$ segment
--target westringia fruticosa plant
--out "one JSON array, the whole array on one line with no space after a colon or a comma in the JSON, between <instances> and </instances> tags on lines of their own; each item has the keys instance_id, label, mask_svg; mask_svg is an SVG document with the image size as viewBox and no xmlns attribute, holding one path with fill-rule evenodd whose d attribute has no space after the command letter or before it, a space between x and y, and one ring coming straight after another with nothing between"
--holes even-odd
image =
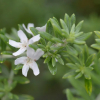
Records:
<instances>
[{"instance_id":1,"label":"westringia fruticosa plant","mask_svg":"<svg viewBox=\"0 0 100 100\"><path fill-rule=\"evenodd\" d=\"M46 26L40 27L34 27L34 24L30 23L28 24L27 29L24 24L20 25L19 26L19 30L17 31L13 29L11 34L6 34L5 29L1 29L0 32L0 52L1 50L0 61L1 62L0 71L2 73L0 77L0 96L1 100L11 100L9 99L18 100L33 100L33 97L25 95L16 95L12 93L11 92L18 82L19 83L24 84L29 82L30 81L26 78L30 67L33 71L33 73L36 77L40 72L39 67L38 68L37 59L38 61L40 57L43 57L45 65L46 63L47 65L49 70L52 75L55 75L57 71L57 63L64 65L69 68L69 69L65 75L65 72L63 77L64 79L68 78L69 79L73 78L77 80L82 77L83 80L84 78L84 87L89 95L91 95L92 89L92 72L94 71L95 59L99 62L99 57L97 60L97 53L95 52L90 53L89 51L90 47L88 47L85 40L87 40L92 34L91 32L85 33L81 31L81 29L83 21L82 21L77 24L75 24L75 17L74 13L70 18L66 13L63 20L62 18L59 22L55 17L49 19L45 25ZM92 44L91 47L100 50L100 33L99 31L95 31L96 34L99 39L96 39L97 44ZM2 70L7 70L6 65L7 62L10 62L9 68L11 69L10 74L8 70L6 73ZM17 76L18 70L20 70L21 68L23 76ZM67 90L68 98L69 100L73 100L75 99L70 99L70 92L71 91ZM80 84L79 87L81 88ZM84 99L79 99L82 100Z\"/></svg>"}]
</instances>

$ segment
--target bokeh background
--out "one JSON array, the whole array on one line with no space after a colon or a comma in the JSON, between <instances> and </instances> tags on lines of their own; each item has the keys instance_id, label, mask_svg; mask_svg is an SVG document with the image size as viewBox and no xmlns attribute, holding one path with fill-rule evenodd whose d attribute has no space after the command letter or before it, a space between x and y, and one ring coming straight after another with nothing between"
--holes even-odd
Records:
<instances>
[{"instance_id":1,"label":"bokeh background","mask_svg":"<svg viewBox=\"0 0 100 100\"><path fill-rule=\"evenodd\" d=\"M84 20L83 28L81 29L85 32L87 32L91 31L92 32L96 30L100 30L100 0L0 0L0 29L2 28L6 28L6 32L10 34L11 30L13 27L17 29L18 31L18 24L22 24L23 22L26 26L29 23L34 23L34 25L39 27L45 25L48 19L54 16L55 17L58 19L62 18L63 19L65 13L69 14L70 15L74 13L76 16L76 23L82 20ZM58 64L58 71L56 75L55 76L51 75L46 65L43 64L43 59L42 59L37 62L39 62L39 66L41 73L36 78L33 74L31 70L28 73L28 78L30 79L30 83L26 85L22 85L18 84L17 87L11 92L18 94L27 94L32 95L35 99L36 100L67 100L65 92L65 89L68 88L72 87L70 83L66 80L62 79L63 74L67 72L67 70L66 66L62 66ZM88 40L88 44L91 44L94 40L94 35L92 35L92 38ZM19 73L21 76L21 71Z\"/></svg>"}]
</instances>

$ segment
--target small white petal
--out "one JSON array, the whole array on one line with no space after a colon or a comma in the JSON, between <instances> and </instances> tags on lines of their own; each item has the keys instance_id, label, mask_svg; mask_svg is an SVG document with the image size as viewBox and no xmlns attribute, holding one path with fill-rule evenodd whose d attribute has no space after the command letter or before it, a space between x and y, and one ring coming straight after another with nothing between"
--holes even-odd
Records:
<instances>
[{"instance_id":1,"label":"small white petal","mask_svg":"<svg viewBox=\"0 0 100 100\"><path fill-rule=\"evenodd\" d=\"M33 37L29 40L29 44L31 44L40 40L40 34L37 35Z\"/></svg>"},{"instance_id":2,"label":"small white petal","mask_svg":"<svg viewBox=\"0 0 100 100\"><path fill-rule=\"evenodd\" d=\"M37 30L43 32L47 31L46 30L46 25L45 25L41 27L36 27Z\"/></svg>"},{"instance_id":3,"label":"small white petal","mask_svg":"<svg viewBox=\"0 0 100 100\"><path fill-rule=\"evenodd\" d=\"M35 54L35 50L29 47L27 49L27 55L29 58L33 58L34 54Z\"/></svg>"},{"instance_id":4,"label":"small white petal","mask_svg":"<svg viewBox=\"0 0 100 100\"><path fill-rule=\"evenodd\" d=\"M26 36L22 30L19 30L18 33L18 35L22 43L29 41L28 40Z\"/></svg>"},{"instance_id":5,"label":"small white petal","mask_svg":"<svg viewBox=\"0 0 100 100\"><path fill-rule=\"evenodd\" d=\"M37 50L34 55L34 60L38 60L44 53L45 52L40 49L37 49Z\"/></svg>"},{"instance_id":6,"label":"small white petal","mask_svg":"<svg viewBox=\"0 0 100 100\"><path fill-rule=\"evenodd\" d=\"M30 68L32 69L35 76L36 76L40 73L39 70L37 63L34 61L34 62L30 64Z\"/></svg>"},{"instance_id":7,"label":"small white petal","mask_svg":"<svg viewBox=\"0 0 100 100\"><path fill-rule=\"evenodd\" d=\"M44 53L45 52L40 49L37 49L36 53L35 50L31 48L28 47L27 50L27 56L32 59L34 60L38 60Z\"/></svg>"},{"instance_id":8,"label":"small white petal","mask_svg":"<svg viewBox=\"0 0 100 100\"><path fill-rule=\"evenodd\" d=\"M17 58L15 61L15 65L20 64L24 64L26 62L27 58L28 57L19 57L21 58Z\"/></svg>"},{"instance_id":9,"label":"small white petal","mask_svg":"<svg viewBox=\"0 0 100 100\"><path fill-rule=\"evenodd\" d=\"M45 52L40 49L37 49L36 53L34 50L35 49L29 48L27 50L27 56L34 60L38 60L44 53Z\"/></svg>"},{"instance_id":10,"label":"small white petal","mask_svg":"<svg viewBox=\"0 0 100 100\"><path fill-rule=\"evenodd\" d=\"M27 25L27 29L23 23L22 25L27 32L33 35L33 34L30 29L30 27L34 27L34 24L30 23Z\"/></svg>"},{"instance_id":11,"label":"small white petal","mask_svg":"<svg viewBox=\"0 0 100 100\"><path fill-rule=\"evenodd\" d=\"M29 71L29 66L26 64L25 63L22 69L22 74L26 77L27 77L28 69Z\"/></svg>"},{"instance_id":12,"label":"small white petal","mask_svg":"<svg viewBox=\"0 0 100 100\"><path fill-rule=\"evenodd\" d=\"M19 48L21 43L20 42L12 41L14 40L9 40L9 44L14 47Z\"/></svg>"},{"instance_id":13,"label":"small white petal","mask_svg":"<svg viewBox=\"0 0 100 100\"><path fill-rule=\"evenodd\" d=\"M17 56L24 52L26 49L27 48L21 48L16 52L12 54L15 56Z\"/></svg>"},{"instance_id":14,"label":"small white petal","mask_svg":"<svg viewBox=\"0 0 100 100\"><path fill-rule=\"evenodd\" d=\"M22 24L23 28L28 32L28 29L24 26L26 25Z\"/></svg>"},{"instance_id":15,"label":"small white petal","mask_svg":"<svg viewBox=\"0 0 100 100\"><path fill-rule=\"evenodd\" d=\"M29 23L27 26L27 29L30 30L30 26L31 27L34 27L34 24L33 23ZM30 31L30 32L31 32L32 31Z\"/></svg>"}]
</instances>

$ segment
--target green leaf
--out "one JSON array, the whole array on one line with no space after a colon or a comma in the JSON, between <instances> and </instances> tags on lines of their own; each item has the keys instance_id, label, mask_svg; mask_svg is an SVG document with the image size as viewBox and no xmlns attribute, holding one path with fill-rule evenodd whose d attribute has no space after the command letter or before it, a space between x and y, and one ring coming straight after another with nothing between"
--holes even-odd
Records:
<instances>
[{"instance_id":1,"label":"green leaf","mask_svg":"<svg viewBox=\"0 0 100 100\"><path fill-rule=\"evenodd\" d=\"M89 56L86 61L86 65L87 67L91 65L93 62L96 54L93 54Z\"/></svg>"},{"instance_id":2,"label":"green leaf","mask_svg":"<svg viewBox=\"0 0 100 100\"><path fill-rule=\"evenodd\" d=\"M45 49L45 46L42 44L37 44L39 48Z\"/></svg>"},{"instance_id":3,"label":"green leaf","mask_svg":"<svg viewBox=\"0 0 100 100\"><path fill-rule=\"evenodd\" d=\"M69 54L69 58L70 58L72 62L80 64L80 60L75 56L71 54Z\"/></svg>"},{"instance_id":4,"label":"green leaf","mask_svg":"<svg viewBox=\"0 0 100 100\"><path fill-rule=\"evenodd\" d=\"M91 79L91 74L90 76L91 70L94 68L89 67L85 67L84 69L84 73L85 79Z\"/></svg>"},{"instance_id":5,"label":"green leaf","mask_svg":"<svg viewBox=\"0 0 100 100\"><path fill-rule=\"evenodd\" d=\"M22 69L23 65L17 65L14 70L17 70Z\"/></svg>"},{"instance_id":6,"label":"green leaf","mask_svg":"<svg viewBox=\"0 0 100 100\"><path fill-rule=\"evenodd\" d=\"M55 75L57 71L57 67L56 66L54 67L52 66L52 62L50 62L52 61L48 62L48 66L49 70L53 76L54 75Z\"/></svg>"},{"instance_id":7,"label":"green leaf","mask_svg":"<svg viewBox=\"0 0 100 100\"><path fill-rule=\"evenodd\" d=\"M51 59L51 56L50 56L46 57L46 59L44 61L44 63L48 63Z\"/></svg>"},{"instance_id":8,"label":"green leaf","mask_svg":"<svg viewBox=\"0 0 100 100\"><path fill-rule=\"evenodd\" d=\"M62 36L66 38L70 37L69 36L69 35L65 29L61 29L62 31Z\"/></svg>"},{"instance_id":9,"label":"green leaf","mask_svg":"<svg viewBox=\"0 0 100 100\"><path fill-rule=\"evenodd\" d=\"M67 35L69 34L69 30L65 22L61 19L60 18L60 22L61 24L63 29L65 30Z\"/></svg>"},{"instance_id":10,"label":"green leaf","mask_svg":"<svg viewBox=\"0 0 100 100\"><path fill-rule=\"evenodd\" d=\"M34 48L32 49L37 50L38 48L39 47L35 44L30 44L29 47Z\"/></svg>"},{"instance_id":11,"label":"green leaf","mask_svg":"<svg viewBox=\"0 0 100 100\"><path fill-rule=\"evenodd\" d=\"M73 77L75 75L75 71L73 70L71 71L66 73L62 78L64 79Z\"/></svg>"},{"instance_id":12,"label":"green leaf","mask_svg":"<svg viewBox=\"0 0 100 100\"><path fill-rule=\"evenodd\" d=\"M77 66L76 65L71 63L67 63L66 65L70 68L73 69L77 69Z\"/></svg>"},{"instance_id":13,"label":"green leaf","mask_svg":"<svg viewBox=\"0 0 100 100\"><path fill-rule=\"evenodd\" d=\"M83 34L83 32L78 32L80 33L75 33L75 37L77 37Z\"/></svg>"},{"instance_id":14,"label":"green leaf","mask_svg":"<svg viewBox=\"0 0 100 100\"><path fill-rule=\"evenodd\" d=\"M55 31L57 31L61 36L62 34L61 29L59 25L54 19L50 19L52 25Z\"/></svg>"},{"instance_id":15,"label":"green leaf","mask_svg":"<svg viewBox=\"0 0 100 100\"><path fill-rule=\"evenodd\" d=\"M56 64L56 58L54 57L52 57L52 66L54 67Z\"/></svg>"},{"instance_id":16,"label":"green leaf","mask_svg":"<svg viewBox=\"0 0 100 100\"><path fill-rule=\"evenodd\" d=\"M67 92L67 99L70 100L75 100L72 94L68 88L66 92Z\"/></svg>"},{"instance_id":17,"label":"green leaf","mask_svg":"<svg viewBox=\"0 0 100 100\"><path fill-rule=\"evenodd\" d=\"M68 14L65 14L64 19L65 22L68 27L69 30L70 28L69 29L70 24L69 26L70 22L70 19Z\"/></svg>"},{"instance_id":18,"label":"green leaf","mask_svg":"<svg viewBox=\"0 0 100 100\"><path fill-rule=\"evenodd\" d=\"M29 79L25 78L27 77L20 76L16 76L15 78L14 76L14 80L21 84L26 84L30 82Z\"/></svg>"},{"instance_id":19,"label":"green leaf","mask_svg":"<svg viewBox=\"0 0 100 100\"><path fill-rule=\"evenodd\" d=\"M75 40L74 39L74 43L77 44L85 44L85 41Z\"/></svg>"},{"instance_id":20,"label":"green leaf","mask_svg":"<svg viewBox=\"0 0 100 100\"><path fill-rule=\"evenodd\" d=\"M7 44L8 44L8 38L4 35L0 34L0 38Z\"/></svg>"},{"instance_id":21,"label":"green leaf","mask_svg":"<svg viewBox=\"0 0 100 100\"><path fill-rule=\"evenodd\" d=\"M81 29L82 25L84 21L80 21L82 22L79 22L77 26L76 25L75 33L78 33Z\"/></svg>"},{"instance_id":22,"label":"green leaf","mask_svg":"<svg viewBox=\"0 0 100 100\"><path fill-rule=\"evenodd\" d=\"M98 44L100 44L100 39L95 39Z\"/></svg>"},{"instance_id":23,"label":"green leaf","mask_svg":"<svg viewBox=\"0 0 100 100\"><path fill-rule=\"evenodd\" d=\"M96 49L100 50L100 44L92 44L91 47Z\"/></svg>"},{"instance_id":24,"label":"green leaf","mask_svg":"<svg viewBox=\"0 0 100 100\"><path fill-rule=\"evenodd\" d=\"M79 53L79 58L82 63L80 64L84 64L84 53L82 52Z\"/></svg>"},{"instance_id":25,"label":"green leaf","mask_svg":"<svg viewBox=\"0 0 100 100\"><path fill-rule=\"evenodd\" d=\"M46 26L46 32L50 33L50 34L54 35L54 31L51 23L49 19Z\"/></svg>"},{"instance_id":26,"label":"green leaf","mask_svg":"<svg viewBox=\"0 0 100 100\"><path fill-rule=\"evenodd\" d=\"M90 33L85 33L77 37L76 40L83 41L89 38L92 34L92 32L88 32Z\"/></svg>"},{"instance_id":27,"label":"green leaf","mask_svg":"<svg viewBox=\"0 0 100 100\"><path fill-rule=\"evenodd\" d=\"M69 45L66 45L66 48L68 52L73 54L74 55L78 55L78 53L75 49L75 48Z\"/></svg>"},{"instance_id":28,"label":"green leaf","mask_svg":"<svg viewBox=\"0 0 100 100\"><path fill-rule=\"evenodd\" d=\"M70 34L72 33L76 33L74 32L75 30L75 24L73 24L71 28Z\"/></svg>"},{"instance_id":29,"label":"green leaf","mask_svg":"<svg viewBox=\"0 0 100 100\"><path fill-rule=\"evenodd\" d=\"M92 84L91 80L85 79L85 88L88 94L91 95L92 91Z\"/></svg>"},{"instance_id":30,"label":"green leaf","mask_svg":"<svg viewBox=\"0 0 100 100\"><path fill-rule=\"evenodd\" d=\"M2 52L1 53L1 54L8 55L12 55L12 52L10 51L4 51Z\"/></svg>"},{"instance_id":31,"label":"green leaf","mask_svg":"<svg viewBox=\"0 0 100 100\"><path fill-rule=\"evenodd\" d=\"M46 45L46 40L45 39L41 37L40 39L40 43L43 45Z\"/></svg>"},{"instance_id":32,"label":"green leaf","mask_svg":"<svg viewBox=\"0 0 100 100\"><path fill-rule=\"evenodd\" d=\"M58 38L54 37L51 39L51 40L58 43L63 43L63 41Z\"/></svg>"},{"instance_id":33,"label":"green leaf","mask_svg":"<svg viewBox=\"0 0 100 100\"><path fill-rule=\"evenodd\" d=\"M42 38L43 37L45 39L50 40L51 42L52 35L48 34L50 33L44 32L39 32Z\"/></svg>"},{"instance_id":34,"label":"green leaf","mask_svg":"<svg viewBox=\"0 0 100 100\"><path fill-rule=\"evenodd\" d=\"M56 55L56 58L60 64L64 65L64 62L60 55Z\"/></svg>"},{"instance_id":35,"label":"green leaf","mask_svg":"<svg viewBox=\"0 0 100 100\"><path fill-rule=\"evenodd\" d=\"M75 19L75 14L72 14L70 19L71 23L71 25L75 24L76 18Z\"/></svg>"},{"instance_id":36,"label":"green leaf","mask_svg":"<svg viewBox=\"0 0 100 100\"><path fill-rule=\"evenodd\" d=\"M100 31L94 31L96 35L100 38Z\"/></svg>"},{"instance_id":37,"label":"green leaf","mask_svg":"<svg viewBox=\"0 0 100 100\"><path fill-rule=\"evenodd\" d=\"M86 62L87 59L89 55L89 52L88 47L85 43L84 48L84 52L83 50L84 54L84 61Z\"/></svg>"},{"instance_id":38,"label":"green leaf","mask_svg":"<svg viewBox=\"0 0 100 100\"><path fill-rule=\"evenodd\" d=\"M73 45L76 50L80 53L82 51L82 47L79 45L75 44Z\"/></svg>"},{"instance_id":39,"label":"green leaf","mask_svg":"<svg viewBox=\"0 0 100 100\"><path fill-rule=\"evenodd\" d=\"M77 79L81 77L82 77L82 73L81 72L79 73L75 76L75 79Z\"/></svg>"},{"instance_id":40,"label":"green leaf","mask_svg":"<svg viewBox=\"0 0 100 100\"><path fill-rule=\"evenodd\" d=\"M38 35L38 30L33 27L30 27L31 32L35 35Z\"/></svg>"}]
</instances>

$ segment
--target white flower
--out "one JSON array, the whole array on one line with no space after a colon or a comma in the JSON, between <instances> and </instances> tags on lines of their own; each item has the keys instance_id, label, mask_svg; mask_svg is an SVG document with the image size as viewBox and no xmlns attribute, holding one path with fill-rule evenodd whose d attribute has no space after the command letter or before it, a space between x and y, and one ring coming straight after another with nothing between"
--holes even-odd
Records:
<instances>
[{"instance_id":1,"label":"white flower","mask_svg":"<svg viewBox=\"0 0 100 100\"><path fill-rule=\"evenodd\" d=\"M45 25L41 27L36 27L37 30L43 32L47 31L46 30L46 25Z\"/></svg>"},{"instance_id":2,"label":"white flower","mask_svg":"<svg viewBox=\"0 0 100 100\"><path fill-rule=\"evenodd\" d=\"M23 23L22 25L27 32L33 35L33 34L30 29L30 27L34 27L34 24L33 23L29 23L27 26L27 29ZM45 25L41 27L37 27L35 28L39 31L44 32L46 31L46 25Z\"/></svg>"},{"instance_id":3,"label":"white flower","mask_svg":"<svg viewBox=\"0 0 100 100\"><path fill-rule=\"evenodd\" d=\"M33 34L30 29L30 27L34 27L34 24L33 23L29 23L27 26L27 29L23 23L22 25L27 32L33 35Z\"/></svg>"},{"instance_id":4,"label":"white flower","mask_svg":"<svg viewBox=\"0 0 100 100\"><path fill-rule=\"evenodd\" d=\"M45 52L40 49L37 49L35 53L34 49L30 48L28 48L27 51L27 57L21 57L16 59L15 61L15 65L20 64L24 64L23 68L22 69L22 73L26 78L29 68L31 68L32 69L35 76L39 74L40 73L37 63L35 61L39 59L44 53Z\"/></svg>"},{"instance_id":5,"label":"white flower","mask_svg":"<svg viewBox=\"0 0 100 100\"><path fill-rule=\"evenodd\" d=\"M19 48L21 48L16 52L12 54L15 56L20 55L22 53L26 50L27 50L29 44L31 44L37 41L39 41L40 37L40 35L39 34L35 36L28 40L28 39L22 30L19 30L18 33L18 37L20 38L20 42L12 41L14 40L9 40L9 44L14 47Z\"/></svg>"}]
</instances>

